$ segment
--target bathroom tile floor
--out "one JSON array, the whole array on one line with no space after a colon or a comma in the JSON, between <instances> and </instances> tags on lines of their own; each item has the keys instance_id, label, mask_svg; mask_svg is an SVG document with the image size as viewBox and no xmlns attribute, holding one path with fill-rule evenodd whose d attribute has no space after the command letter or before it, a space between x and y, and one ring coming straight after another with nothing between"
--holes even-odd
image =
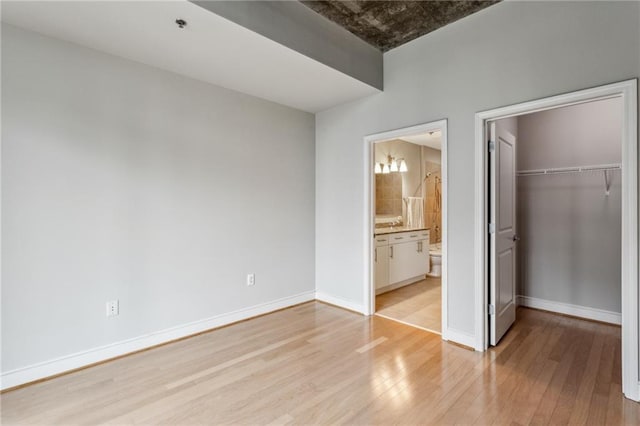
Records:
<instances>
[{"instance_id":1,"label":"bathroom tile floor","mask_svg":"<svg viewBox=\"0 0 640 426\"><path fill-rule=\"evenodd\" d=\"M376 315L401 322L421 328L431 332L441 333L441 279L437 278L427 277L426 279L410 285L376 296Z\"/></svg>"}]
</instances>

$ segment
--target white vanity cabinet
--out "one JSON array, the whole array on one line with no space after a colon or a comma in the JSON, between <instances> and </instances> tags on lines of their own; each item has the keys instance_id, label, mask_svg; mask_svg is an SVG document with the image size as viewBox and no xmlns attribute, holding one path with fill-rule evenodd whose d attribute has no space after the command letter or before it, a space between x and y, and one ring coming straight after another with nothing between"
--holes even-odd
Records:
<instances>
[{"instance_id":1,"label":"white vanity cabinet","mask_svg":"<svg viewBox=\"0 0 640 426\"><path fill-rule=\"evenodd\" d=\"M397 287L414 282L424 277L429 271L429 230L422 230L379 235L375 237L375 282L376 290L398 284Z\"/></svg>"},{"instance_id":2,"label":"white vanity cabinet","mask_svg":"<svg viewBox=\"0 0 640 426\"><path fill-rule=\"evenodd\" d=\"M385 287L389 284L389 247L388 243L389 239L389 235L380 235L375 237L375 250L374 254L375 270L375 288L378 289Z\"/></svg>"}]
</instances>

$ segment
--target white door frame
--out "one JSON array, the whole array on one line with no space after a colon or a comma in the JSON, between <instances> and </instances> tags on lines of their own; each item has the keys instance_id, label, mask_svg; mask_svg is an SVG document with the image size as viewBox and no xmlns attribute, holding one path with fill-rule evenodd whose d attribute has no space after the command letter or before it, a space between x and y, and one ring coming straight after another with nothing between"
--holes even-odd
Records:
<instances>
[{"instance_id":1,"label":"white door frame","mask_svg":"<svg viewBox=\"0 0 640 426\"><path fill-rule=\"evenodd\" d=\"M488 252L487 247L488 224L487 211L487 197L488 149L485 134L485 124L489 121L531 113L590 101L617 97L622 99L623 107L622 151L622 283L622 389L625 396L636 401L640 400L639 353L638 274L638 135L637 79L625 81L481 112L477 113L475 117L476 172L475 183L475 268L474 272L475 338L475 350L484 351L488 348L487 305L488 301L487 286L488 282L487 269Z\"/></svg>"},{"instance_id":2,"label":"white door frame","mask_svg":"<svg viewBox=\"0 0 640 426\"><path fill-rule=\"evenodd\" d=\"M379 141L387 140L439 130L441 134L442 214L442 274L441 278L442 300L442 340L448 340L447 335L448 326L447 307L448 247L448 195L447 124L447 119L441 120L366 136L364 140L364 156L365 202L363 239L365 248L364 281L363 287L364 295L364 315L372 315L375 311L374 257L372 244L375 225L374 161L374 144Z\"/></svg>"}]
</instances>

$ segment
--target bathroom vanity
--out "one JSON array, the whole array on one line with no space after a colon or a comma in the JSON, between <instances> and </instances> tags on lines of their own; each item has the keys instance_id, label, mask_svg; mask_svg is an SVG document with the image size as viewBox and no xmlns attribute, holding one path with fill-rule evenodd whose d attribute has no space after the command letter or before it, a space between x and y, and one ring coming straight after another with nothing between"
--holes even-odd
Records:
<instances>
[{"instance_id":1,"label":"bathroom vanity","mask_svg":"<svg viewBox=\"0 0 640 426\"><path fill-rule=\"evenodd\" d=\"M376 294L388 291L422 280L429 271L429 229L408 230L403 229L383 228L375 231L375 244L374 253Z\"/></svg>"}]
</instances>

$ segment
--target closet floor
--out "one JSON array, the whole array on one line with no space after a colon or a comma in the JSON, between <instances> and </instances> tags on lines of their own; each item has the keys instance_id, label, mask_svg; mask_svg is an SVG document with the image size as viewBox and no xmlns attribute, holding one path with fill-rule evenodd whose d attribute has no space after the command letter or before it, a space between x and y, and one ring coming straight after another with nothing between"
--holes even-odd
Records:
<instances>
[{"instance_id":1,"label":"closet floor","mask_svg":"<svg viewBox=\"0 0 640 426\"><path fill-rule=\"evenodd\" d=\"M426 277L426 279L410 285L376 296L376 315L382 316L386 318L398 321L424 329L431 332L441 333L441 278Z\"/></svg>"}]
</instances>

